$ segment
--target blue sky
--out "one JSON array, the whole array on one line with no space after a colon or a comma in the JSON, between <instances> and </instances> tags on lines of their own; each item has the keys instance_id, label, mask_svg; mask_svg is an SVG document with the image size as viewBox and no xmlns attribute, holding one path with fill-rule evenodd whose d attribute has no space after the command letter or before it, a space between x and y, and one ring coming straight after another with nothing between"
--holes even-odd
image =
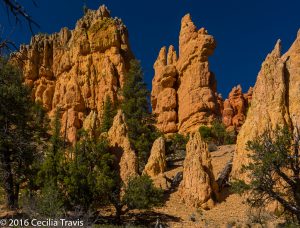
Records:
<instances>
[{"instance_id":1,"label":"blue sky","mask_svg":"<svg viewBox=\"0 0 300 228\"><path fill-rule=\"evenodd\" d=\"M134 54L141 61L144 71L146 81L150 89L153 75L153 64L161 47L172 44L178 49L178 38L181 19L186 13L190 13L194 22L198 28L205 27L208 31L217 41L217 46L214 55L210 57L210 68L216 75L218 83L218 90L225 98L233 86L241 84L245 92L254 83L262 62L266 56L273 48L277 39L281 39L283 44L283 51L287 50L295 38L300 25L300 0L294 0L207 0L99 0L86 0L89 8L96 9L102 4L106 4L111 11L112 16L116 16L122 19L129 29L130 41ZM38 7L34 6L29 0L19 0L36 21L40 24L41 28L34 28L35 33L41 32L50 33L59 31L61 27L74 28L75 23L82 15L83 0L36 0ZM29 43L31 34L24 23L16 28L10 37L16 44ZM0 23L2 27L0 31L2 36L6 36L14 23L13 17L8 22L6 13L0 0Z\"/></svg>"}]
</instances>

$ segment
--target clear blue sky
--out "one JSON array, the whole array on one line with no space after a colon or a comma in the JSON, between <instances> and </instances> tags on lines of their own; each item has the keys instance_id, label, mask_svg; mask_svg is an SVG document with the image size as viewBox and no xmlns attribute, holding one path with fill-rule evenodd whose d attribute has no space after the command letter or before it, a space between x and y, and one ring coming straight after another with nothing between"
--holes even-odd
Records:
<instances>
[{"instance_id":1,"label":"clear blue sky","mask_svg":"<svg viewBox=\"0 0 300 228\"><path fill-rule=\"evenodd\" d=\"M283 51L287 50L295 38L300 25L300 0L187 0L86 0L89 8L96 9L102 4L106 4L111 11L112 16L116 16L122 19L129 29L130 41L135 56L141 61L145 74L145 79L150 89L153 75L153 65L161 46L173 44L178 48L178 39L181 18L187 13L191 13L194 22L199 28L204 26L217 41L217 47L214 54L210 59L211 70L215 73L218 83L218 90L225 98L233 86L241 84L245 92L254 83L262 62L266 56L272 49L279 37L283 43ZM50 33L59 31L61 27L74 28L75 23L82 15L83 0L36 0L38 9L28 0L19 0L33 17L41 26L40 30L35 28L35 32L43 32ZM17 43L29 43L31 35L24 23L22 27L18 26L10 38ZM4 29L3 37L9 31L14 23L12 17L10 26L5 11L2 6L2 0L0 6L0 23Z\"/></svg>"}]
</instances>

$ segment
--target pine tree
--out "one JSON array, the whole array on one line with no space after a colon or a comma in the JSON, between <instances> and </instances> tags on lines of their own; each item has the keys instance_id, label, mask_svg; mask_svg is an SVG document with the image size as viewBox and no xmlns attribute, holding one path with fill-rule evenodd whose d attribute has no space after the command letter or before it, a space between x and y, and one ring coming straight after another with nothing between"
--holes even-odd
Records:
<instances>
[{"instance_id":1,"label":"pine tree","mask_svg":"<svg viewBox=\"0 0 300 228\"><path fill-rule=\"evenodd\" d=\"M126 76L125 81L122 92L123 97L123 101L121 107L125 115L127 126L128 124L129 136L130 140L134 148L137 153L139 161L139 169L141 173L147 161L153 143L158 134L155 128L152 123L152 117L150 113L149 98L149 92L143 80L143 73L139 61L135 60L131 60L130 65L130 70Z\"/></svg>"},{"instance_id":2,"label":"pine tree","mask_svg":"<svg viewBox=\"0 0 300 228\"><path fill-rule=\"evenodd\" d=\"M37 149L40 142L41 134L46 134L43 129L44 121L40 119L41 109L31 101L30 91L22 82L22 75L16 68L8 63L7 60L0 58L0 168L0 172L2 177L1 181L6 195L6 204L8 208L13 209L18 208L18 199L20 186L28 183L32 172L32 166L37 156Z\"/></svg>"},{"instance_id":3,"label":"pine tree","mask_svg":"<svg viewBox=\"0 0 300 228\"><path fill-rule=\"evenodd\" d=\"M59 181L61 181L61 176L63 175L64 157L64 144L62 139L60 135L61 124L60 123L60 111L58 108L55 113L55 116L53 122L52 133L48 147L48 149L45 155L45 159L43 164L39 173L39 181L41 186L50 185L56 187L59 185Z\"/></svg>"},{"instance_id":4,"label":"pine tree","mask_svg":"<svg viewBox=\"0 0 300 228\"><path fill-rule=\"evenodd\" d=\"M121 221L121 215L126 213L127 211L135 209L150 209L155 206L161 206L163 202L163 190L155 187L150 177L146 175L140 175L142 176L131 177L128 182L124 189L124 193L122 197L120 195L120 187L118 193L115 198L112 202L116 210L116 219L118 223ZM126 210L123 210L124 206L126 206Z\"/></svg>"},{"instance_id":5,"label":"pine tree","mask_svg":"<svg viewBox=\"0 0 300 228\"><path fill-rule=\"evenodd\" d=\"M294 134L287 126L281 127L277 126L275 130L268 129L262 134L247 143L246 147L250 152L248 156L250 161L249 164L243 166L242 172L246 174L249 181L246 182L242 180L233 181L233 190L240 193L248 191L247 200L252 207L265 208L271 201L277 201L283 208L283 214L290 215L298 220L298 226L300 223L300 161L299 157L300 143L300 128L296 126L294 129Z\"/></svg>"},{"instance_id":6,"label":"pine tree","mask_svg":"<svg viewBox=\"0 0 300 228\"><path fill-rule=\"evenodd\" d=\"M108 141L104 138L96 138L87 133L82 131L81 134L81 138L76 144L74 148L74 159L68 162L67 166L67 173L64 178L65 191L69 204L74 208L80 208L85 212L92 209L97 209L97 207L108 203L110 199L109 196L117 182L117 174L114 169L115 159L113 155L108 152Z\"/></svg>"},{"instance_id":7,"label":"pine tree","mask_svg":"<svg viewBox=\"0 0 300 228\"><path fill-rule=\"evenodd\" d=\"M100 127L100 131L103 132L108 132L108 131L111 127L113 123L113 119L117 112L115 105L112 102L111 98L108 96L107 96L104 104L103 113L102 122Z\"/></svg>"}]
</instances>

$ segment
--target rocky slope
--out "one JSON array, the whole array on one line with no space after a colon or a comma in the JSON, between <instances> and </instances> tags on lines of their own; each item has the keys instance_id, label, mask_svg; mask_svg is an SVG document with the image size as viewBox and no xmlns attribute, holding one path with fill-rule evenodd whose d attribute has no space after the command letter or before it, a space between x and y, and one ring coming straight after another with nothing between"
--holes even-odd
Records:
<instances>
[{"instance_id":1,"label":"rocky slope","mask_svg":"<svg viewBox=\"0 0 300 228\"><path fill-rule=\"evenodd\" d=\"M179 37L179 55L178 57L173 46L169 47L168 52L166 47L162 48L154 65L155 75L152 82L152 88L151 99L153 112L157 117L157 127L164 133L173 133L175 132L186 133L197 130L200 125L211 123L221 112L216 91L216 81L214 75L209 69L208 57L212 55L216 45L215 39L203 28L198 31L189 14L182 18L181 25L181 29Z\"/></svg>"},{"instance_id":2,"label":"rocky slope","mask_svg":"<svg viewBox=\"0 0 300 228\"><path fill-rule=\"evenodd\" d=\"M46 35L40 34L33 37L29 45L25 45L21 46L18 56L22 61L19 62L25 77L25 83L33 89L32 96L35 101L40 101L46 109L51 118L58 107L61 111L62 132L66 132L67 139L73 143L76 139L76 134L77 130L83 127L86 129L92 130L101 123L101 118L104 101L108 95L114 103L120 98L118 93L124 82L124 76L129 66L129 61L133 57L129 46L127 29L120 19L116 18L111 18L108 10L105 6L101 6L97 11L88 10L84 17L77 22L74 30L63 28L60 32L50 35Z\"/></svg>"},{"instance_id":3,"label":"rocky slope","mask_svg":"<svg viewBox=\"0 0 300 228\"><path fill-rule=\"evenodd\" d=\"M281 125L286 124L292 128L299 125L300 121L300 105L299 101L300 93L300 58L299 54L300 50L300 32L298 32L297 39L290 48L284 55L281 55L281 44L280 39L276 44L274 49L266 58L258 75L256 83L253 90L253 94L251 104L245 124L242 127L237 139L237 147L233 163L233 177L238 178L246 178L245 175L240 173L241 165L247 163L247 153L250 153L244 148L247 141L252 140L268 128L273 130L277 124Z\"/></svg>"}]
</instances>

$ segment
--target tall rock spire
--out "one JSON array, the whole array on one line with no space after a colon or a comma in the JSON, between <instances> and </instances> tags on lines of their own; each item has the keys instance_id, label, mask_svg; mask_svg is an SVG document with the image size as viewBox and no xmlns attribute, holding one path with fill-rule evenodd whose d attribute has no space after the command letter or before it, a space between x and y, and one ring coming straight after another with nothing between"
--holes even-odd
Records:
<instances>
[{"instance_id":1,"label":"tall rock spire","mask_svg":"<svg viewBox=\"0 0 300 228\"><path fill-rule=\"evenodd\" d=\"M281 53L281 41L278 40L272 52L268 54L264 62L258 75L256 83L254 87L251 103L246 120L239 133L237 140L236 152L234 156L232 173L234 178L243 179L247 180L246 174L241 172L242 164L244 165L248 163L249 159L247 155L252 152L246 151L246 143L254 139L268 129L275 129L277 125L286 125L292 128L297 125L299 126L300 114L300 105L299 100L300 94L299 90L300 86L300 58L299 53L300 47L299 36L287 53L282 56Z\"/></svg>"},{"instance_id":2,"label":"tall rock spire","mask_svg":"<svg viewBox=\"0 0 300 228\"><path fill-rule=\"evenodd\" d=\"M179 37L179 56L176 54L173 46L170 46L167 54L165 47L161 50L157 60L154 65L155 73L152 83L152 108L157 117L158 122L157 127L164 133L172 133L177 132L186 133L197 130L201 124L210 124L215 118L220 116L220 109L216 92L216 81L214 75L209 69L208 57L213 54L216 44L215 39L203 28L198 30L192 21L191 16L188 14L182 18L181 25L181 29Z\"/></svg>"}]
</instances>

